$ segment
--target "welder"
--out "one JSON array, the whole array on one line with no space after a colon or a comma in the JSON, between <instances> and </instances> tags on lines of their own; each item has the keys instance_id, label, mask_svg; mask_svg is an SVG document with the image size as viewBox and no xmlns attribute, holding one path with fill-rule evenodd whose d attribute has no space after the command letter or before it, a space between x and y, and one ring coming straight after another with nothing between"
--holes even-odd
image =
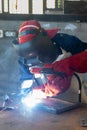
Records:
<instances>
[{"instance_id":1,"label":"welder","mask_svg":"<svg viewBox=\"0 0 87 130\"><path fill-rule=\"evenodd\" d=\"M84 42L75 36L69 35L70 34L60 33L57 31L59 30L58 28L47 30L46 30L43 28L41 26L39 22L35 20L30 20L24 22L20 25L19 32L18 40L13 41L13 45L15 48L17 52L20 57L19 60L21 71L22 78L21 76L22 83L22 87L27 89L24 90L28 90L28 88L31 88L33 84L34 83L32 79L35 79L35 74L45 74L46 76L46 82L42 82L44 83L41 85L38 84L37 79L36 81L37 83L35 87L32 88L40 90L48 96L55 96L66 91L70 86L72 77L74 73L75 72L82 73L86 73L87 71L87 50L86 52L87 47L87 43ZM85 67L84 65L85 63Z\"/></svg>"}]
</instances>

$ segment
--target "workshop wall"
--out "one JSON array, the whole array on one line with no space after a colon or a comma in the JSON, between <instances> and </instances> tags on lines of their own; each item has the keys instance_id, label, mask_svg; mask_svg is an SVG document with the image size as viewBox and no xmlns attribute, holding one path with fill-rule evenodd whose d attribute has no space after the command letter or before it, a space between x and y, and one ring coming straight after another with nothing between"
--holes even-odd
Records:
<instances>
[{"instance_id":1,"label":"workshop wall","mask_svg":"<svg viewBox=\"0 0 87 130\"><path fill-rule=\"evenodd\" d=\"M3 36L0 39L0 94L6 93L15 92L19 91L20 87L20 80L19 65L17 61L18 57L12 45L12 42L15 37L9 37L5 36L4 32L5 33L7 31L12 31L14 30L15 32L18 31L20 24L24 21L6 21L0 20L0 30L3 30ZM66 23L62 22L63 23L59 22L41 22L42 27L44 27L46 29L56 28L57 27L61 29L60 32L62 32L74 35L78 37L82 40L86 42L87 42L87 23L81 23L78 21L76 22L64 22ZM87 78L86 74L84 74L82 75L85 82L87 82ZM4 90L6 91L3 91Z\"/></svg>"},{"instance_id":2,"label":"workshop wall","mask_svg":"<svg viewBox=\"0 0 87 130\"><path fill-rule=\"evenodd\" d=\"M74 1L70 0L65 0L64 3L64 13L67 14L87 14L87 1L85 0L72 0Z\"/></svg>"}]
</instances>

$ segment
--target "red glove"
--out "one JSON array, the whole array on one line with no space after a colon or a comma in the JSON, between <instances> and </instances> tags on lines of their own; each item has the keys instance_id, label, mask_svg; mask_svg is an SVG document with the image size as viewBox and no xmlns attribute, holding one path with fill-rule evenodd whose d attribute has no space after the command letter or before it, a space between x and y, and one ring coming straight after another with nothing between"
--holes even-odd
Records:
<instances>
[{"instance_id":1,"label":"red glove","mask_svg":"<svg viewBox=\"0 0 87 130\"><path fill-rule=\"evenodd\" d=\"M51 96L49 97L54 96L55 96L59 94L64 92L70 87L71 79L72 76L69 76L69 77L65 75L66 76L61 77L61 76L52 75L48 77L48 82L43 86L45 86L45 90L46 96Z\"/></svg>"},{"instance_id":2,"label":"red glove","mask_svg":"<svg viewBox=\"0 0 87 130\"><path fill-rule=\"evenodd\" d=\"M48 78L48 82L43 85L44 86L41 86L37 87L39 86L34 87L34 90L37 91L38 94L41 90L47 97L49 97L57 96L57 95L64 92L68 89L69 89L71 81L71 77L69 75L69 77L65 75L66 76L60 77L62 76L51 75L46 78Z\"/></svg>"}]
</instances>

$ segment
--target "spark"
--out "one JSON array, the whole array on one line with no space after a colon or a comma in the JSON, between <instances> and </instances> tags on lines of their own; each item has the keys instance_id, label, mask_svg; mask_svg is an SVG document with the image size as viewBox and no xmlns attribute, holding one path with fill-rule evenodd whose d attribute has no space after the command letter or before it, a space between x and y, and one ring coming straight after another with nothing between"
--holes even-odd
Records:
<instances>
[{"instance_id":1,"label":"spark","mask_svg":"<svg viewBox=\"0 0 87 130\"><path fill-rule=\"evenodd\" d=\"M32 94L27 95L26 97L22 99L22 103L26 105L27 107L32 108L39 104L40 103L41 103L43 98L46 98L46 95L40 90L32 90L34 91L30 93Z\"/></svg>"}]
</instances>

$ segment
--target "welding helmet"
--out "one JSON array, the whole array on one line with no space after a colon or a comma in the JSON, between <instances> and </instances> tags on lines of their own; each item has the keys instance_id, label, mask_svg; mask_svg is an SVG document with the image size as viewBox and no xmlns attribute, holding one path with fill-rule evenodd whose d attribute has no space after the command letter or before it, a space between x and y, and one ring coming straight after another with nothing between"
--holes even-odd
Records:
<instances>
[{"instance_id":1,"label":"welding helmet","mask_svg":"<svg viewBox=\"0 0 87 130\"><path fill-rule=\"evenodd\" d=\"M25 22L20 26L18 40L15 40L13 43L13 45L20 56L28 59L29 58L33 57L38 56L38 59L42 62L47 63L52 62L56 59L57 55L56 47L55 46L52 42L51 39L55 36L58 31L58 29L47 30L43 29L38 21L34 20L30 20Z\"/></svg>"}]
</instances>

